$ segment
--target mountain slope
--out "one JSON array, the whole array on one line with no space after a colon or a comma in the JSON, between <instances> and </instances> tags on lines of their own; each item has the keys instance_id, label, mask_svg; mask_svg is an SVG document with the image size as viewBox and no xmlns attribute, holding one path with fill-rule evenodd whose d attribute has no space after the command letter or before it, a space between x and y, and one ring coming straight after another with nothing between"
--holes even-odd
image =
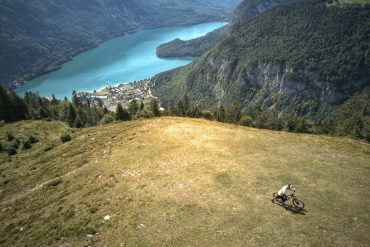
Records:
<instances>
[{"instance_id":1,"label":"mountain slope","mask_svg":"<svg viewBox=\"0 0 370 247\"><path fill-rule=\"evenodd\" d=\"M239 0L226 1L190 0L160 0L149 1L143 0L90 0L76 1L70 0L58 1L54 0L48 1L37 0L33 1L20 0L16 1L0 1L0 13L1 19L0 42L2 49L0 56L0 82L7 87L16 87L28 80L52 70L58 69L61 64L80 52L91 48L110 38L122 35L145 28L149 28L178 25L183 25L218 20L225 20Z\"/></svg>"},{"instance_id":2,"label":"mountain slope","mask_svg":"<svg viewBox=\"0 0 370 247\"><path fill-rule=\"evenodd\" d=\"M161 45L157 49L157 55L160 57L198 57L202 55L207 51L212 48L215 44L226 38L229 34L229 27L225 27L213 31L209 33L202 37L188 41L184 41L177 39ZM232 19L232 23L235 23L247 20L268 10L281 5L291 4L292 3L301 1L303 0L260 0L256 1L250 0L246 0L241 3L236 9L233 14Z\"/></svg>"},{"instance_id":3,"label":"mountain slope","mask_svg":"<svg viewBox=\"0 0 370 247\"><path fill-rule=\"evenodd\" d=\"M301 115L312 115L315 119L325 118L327 106L339 106L355 92L370 84L370 76L368 68L370 67L370 40L368 35L370 7L350 6L345 8L329 7L319 1L306 1L305 3L295 4L276 8L245 22L238 23L232 26L231 36L221 42L195 62L186 67L160 74L154 78L155 92L165 104L170 98L177 99L187 92L192 101L196 102L202 99L211 107L216 108L218 104L228 104L234 100L239 101L243 107L260 108L273 108L281 112L290 108Z\"/></svg>"},{"instance_id":4,"label":"mountain slope","mask_svg":"<svg viewBox=\"0 0 370 247\"><path fill-rule=\"evenodd\" d=\"M169 57L198 57L205 53L205 52L211 48L217 43L226 38L229 32L228 26L222 27L210 32L204 36L194 39L186 41L179 39L178 38L169 42L163 44L157 47L156 52L158 57L168 58Z\"/></svg>"},{"instance_id":5,"label":"mountain slope","mask_svg":"<svg viewBox=\"0 0 370 247\"><path fill-rule=\"evenodd\" d=\"M264 12L275 7L283 5L288 5L293 3L302 2L302 0L243 0L238 7L234 12L232 18L232 22L234 23L241 22L247 20Z\"/></svg>"},{"instance_id":6,"label":"mountain slope","mask_svg":"<svg viewBox=\"0 0 370 247\"><path fill-rule=\"evenodd\" d=\"M181 118L159 118L150 120L121 123L72 131L62 124L54 122L26 121L3 126L4 131L11 130L15 137L26 137L31 134L40 140L29 150L20 150L18 154L9 158L0 153L0 195L1 205L0 246L11 246L141 246L270 246L288 243L304 243L308 246L368 246L370 225L369 212L370 194L369 190L370 164L369 144L342 138L287 133L253 129L209 121ZM286 210L270 201L272 193L290 181L297 189L297 196L306 203L306 211L297 211L292 208ZM57 137L64 132L72 134L72 141L62 144ZM7 143L1 134L0 142Z\"/></svg>"}]
</instances>

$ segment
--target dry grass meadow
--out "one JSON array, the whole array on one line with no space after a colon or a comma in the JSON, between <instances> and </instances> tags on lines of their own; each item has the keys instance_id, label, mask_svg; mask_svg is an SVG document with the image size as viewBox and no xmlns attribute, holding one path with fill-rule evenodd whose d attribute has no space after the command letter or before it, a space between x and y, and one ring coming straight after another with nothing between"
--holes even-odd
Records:
<instances>
[{"instance_id":1,"label":"dry grass meadow","mask_svg":"<svg viewBox=\"0 0 370 247\"><path fill-rule=\"evenodd\" d=\"M113 124L79 130L68 129L63 123L26 121L0 127L0 141L6 145L5 134L10 129L17 138L25 138L32 134L40 140L29 150L20 150L18 154L9 158L5 153L0 153L0 246L203 246L280 246L285 244L292 246L370 246L370 144L343 138L267 131L196 119L165 117L155 119ZM271 202L271 194L287 183L292 183L297 189L297 196L306 203L306 210L302 211L284 208ZM60 133L71 133L73 140L64 144L59 140Z\"/></svg>"}]
</instances>

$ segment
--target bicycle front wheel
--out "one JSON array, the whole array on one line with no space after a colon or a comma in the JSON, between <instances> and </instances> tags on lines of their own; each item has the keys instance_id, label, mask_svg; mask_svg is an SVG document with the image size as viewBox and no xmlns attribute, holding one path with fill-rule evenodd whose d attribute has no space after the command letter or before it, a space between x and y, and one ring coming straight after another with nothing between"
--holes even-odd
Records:
<instances>
[{"instance_id":1,"label":"bicycle front wheel","mask_svg":"<svg viewBox=\"0 0 370 247\"><path fill-rule=\"evenodd\" d=\"M303 209L305 206L305 205L301 200L295 199L294 198L293 203L294 205L299 208Z\"/></svg>"}]
</instances>

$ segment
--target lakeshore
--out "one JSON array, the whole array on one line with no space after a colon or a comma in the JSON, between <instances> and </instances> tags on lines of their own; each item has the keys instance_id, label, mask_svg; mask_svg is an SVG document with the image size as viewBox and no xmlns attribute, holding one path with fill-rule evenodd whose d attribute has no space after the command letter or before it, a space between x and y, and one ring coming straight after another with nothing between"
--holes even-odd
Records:
<instances>
[{"instance_id":1,"label":"lakeshore","mask_svg":"<svg viewBox=\"0 0 370 247\"><path fill-rule=\"evenodd\" d=\"M116 86L111 86L102 88L102 89L91 92L87 92L83 91L77 93L78 97L83 101L88 101L93 104L97 104L104 105L108 109L112 111L116 110L117 103L121 103L123 105L127 104L134 100L139 101L143 101L152 99L157 97L154 97L151 91L152 85L153 87L151 78L132 82L122 83Z\"/></svg>"}]
</instances>

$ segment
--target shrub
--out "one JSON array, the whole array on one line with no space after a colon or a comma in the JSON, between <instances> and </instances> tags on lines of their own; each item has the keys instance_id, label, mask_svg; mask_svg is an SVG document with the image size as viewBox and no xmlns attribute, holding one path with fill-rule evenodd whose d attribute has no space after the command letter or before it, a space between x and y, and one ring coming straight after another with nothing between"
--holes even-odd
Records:
<instances>
[{"instance_id":1,"label":"shrub","mask_svg":"<svg viewBox=\"0 0 370 247\"><path fill-rule=\"evenodd\" d=\"M252 126L253 122L253 121L252 117L246 115L244 116L240 119L239 124L245 126Z\"/></svg>"},{"instance_id":2,"label":"shrub","mask_svg":"<svg viewBox=\"0 0 370 247\"><path fill-rule=\"evenodd\" d=\"M44 148L44 152L45 152L49 151L54 148L54 144L48 143L50 144L46 144L48 145Z\"/></svg>"},{"instance_id":3,"label":"shrub","mask_svg":"<svg viewBox=\"0 0 370 247\"><path fill-rule=\"evenodd\" d=\"M23 142L22 147L23 150L27 150L32 148L31 142L28 140L27 140Z\"/></svg>"},{"instance_id":4,"label":"shrub","mask_svg":"<svg viewBox=\"0 0 370 247\"><path fill-rule=\"evenodd\" d=\"M136 115L137 119L146 119L151 118L153 117L152 113L147 111L148 110L143 109L145 110L141 111Z\"/></svg>"},{"instance_id":5,"label":"shrub","mask_svg":"<svg viewBox=\"0 0 370 247\"><path fill-rule=\"evenodd\" d=\"M211 112L207 110L202 110L200 113L201 118L205 118L206 119L211 120L213 119L213 115L212 112Z\"/></svg>"},{"instance_id":6,"label":"shrub","mask_svg":"<svg viewBox=\"0 0 370 247\"><path fill-rule=\"evenodd\" d=\"M90 213L95 214L97 211L98 213L99 207L98 206L94 206L89 209Z\"/></svg>"},{"instance_id":7,"label":"shrub","mask_svg":"<svg viewBox=\"0 0 370 247\"><path fill-rule=\"evenodd\" d=\"M114 121L114 117L110 114L105 114L107 115L103 115L105 116L101 119L99 124L102 125L108 124L113 122Z\"/></svg>"},{"instance_id":8,"label":"shrub","mask_svg":"<svg viewBox=\"0 0 370 247\"><path fill-rule=\"evenodd\" d=\"M28 140L31 144L34 144L38 142L38 139L31 135Z\"/></svg>"},{"instance_id":9,"label":"shrub","mask_svg":"<svg viewBox=\"0 0 370 247\"><path fill-rule=\"evenodd\" d=\"M15 148L11 145L9 146L8 146L6 150L8 154L8 156L12 156L17 154L17 149Z\"/></svg>"},{"instance_id":10,"label":"shrub","mask_svg":"<svg viewBox=\"0 0 370 247\"><path fill-rule=\"evenodd\" d=\"M6 133L6 137L8 141L12 141L14 138L14 136L11 131L9 131Z\"/></svg>"},{"instance_id":11,"label":"shrub","mask_svg":"<svg viewBox=\"0 0 370 247\"><path fill-rule=\"evenodd\" d=\"M10 146L16 149L16 151L19 147L20 142L18 139L17 141L11 144Z\"/></svg>"},{"instance_id":12,"label":"shrub","mask_svg":"<svg viewBox=\"0 0 370 247\"><path fill-rule=\"evenodd\" d=\"M0 152L3 151L3 147L1 141L0 144Z\"/></svg>"},{"instance_id":13,"label":"shrub","mask_svg":"<svg viewBox=\"0 0 370 247\"><path fill-rule=\"evenodd\" d=\"M312 128L312 124L311 123L308 119L304 118L299 118L297 123L295 131L296 130L297 132L306 133L310 133Z\"/></svg>"},{"instance_id":14,"label":"shrub","mask_svg":"<svg viewBox=\"0 0 370 247\"><path fill-rule=\"evenodd\" d=\"M97 229L93 226L87 226L86 229L87 234L90 234L95 235L97 233Z\"/></svg>"},{"instance_id":15,"label":"shrub","mask_svg":"<svg viewBox=\"0 0 370 247\"><path fill-rule=\"evenodd\" d=\"M71 137L69 134L62 134L60 137L60 138L63 143L71 141L72 138Z\"/></svg>"}]
</instances>

